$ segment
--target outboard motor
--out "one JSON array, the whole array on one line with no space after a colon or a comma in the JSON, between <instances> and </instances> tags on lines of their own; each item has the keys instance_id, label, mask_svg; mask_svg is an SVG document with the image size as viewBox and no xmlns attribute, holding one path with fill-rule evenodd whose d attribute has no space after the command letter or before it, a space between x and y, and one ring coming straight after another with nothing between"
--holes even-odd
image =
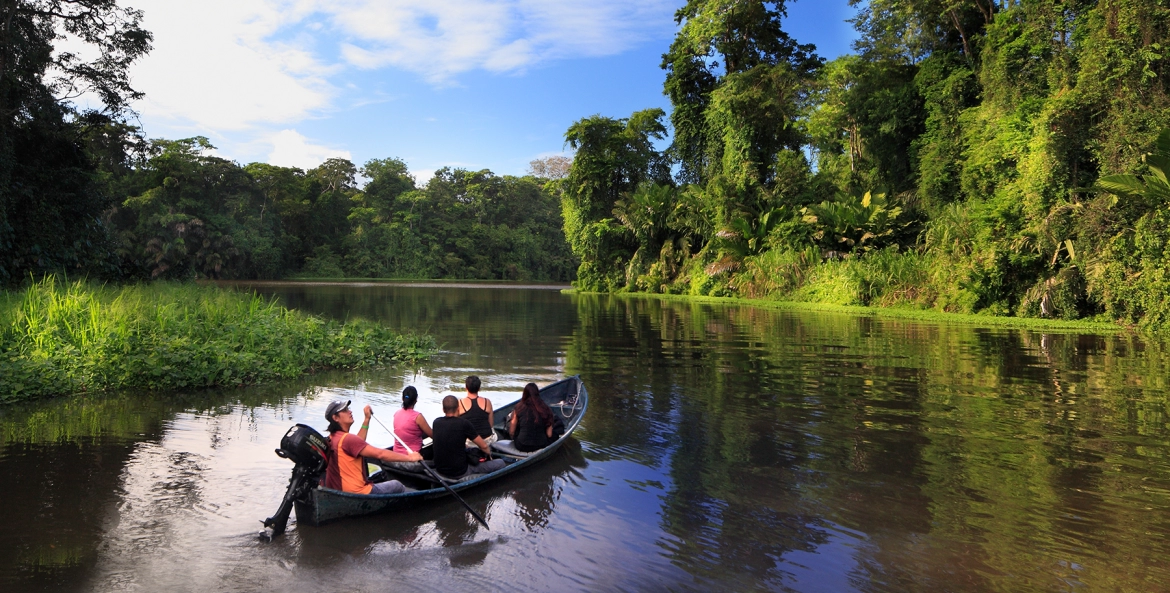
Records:
<instances>
[{"instance_id":1,"label":"outboard motor","mask_svg":"<svg viewBox=\"0 0 1170 593\"><path fill-rule=\"evenodd\" d=\"M278 511L271 517L263 521L265 528L262 536L272 539L284 532L295 501L303 499L319 481L327 466L328 454L328 440L311 427L303 424L297 424L288 431L281 440L280 447L274 451L279 456L295 463L289 485Z\"/></svg>"}]
</instances>

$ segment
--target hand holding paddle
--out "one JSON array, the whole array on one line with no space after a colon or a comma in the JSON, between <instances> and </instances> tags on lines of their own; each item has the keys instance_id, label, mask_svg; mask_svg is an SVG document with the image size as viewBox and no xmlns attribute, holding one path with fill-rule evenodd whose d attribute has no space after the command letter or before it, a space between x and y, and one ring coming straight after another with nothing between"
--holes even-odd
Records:
<instances>
[{"instance_id":1,"label":"hand holding paddle","mask_svg":"<svg viewBox=\"0 0 1170 593\"><path fill-rule=\"evenodd\" d=\"M433 470L423 461L418 461L424 470L429 474L465 507L472 514L474 518L486 528L490 530L489 526L485 519L476 511L462 498ZM415 453L394 431L386 427L380 420L375 417L375 421L392 435L395 440L410 454Z\"/></svg>"}]
</instances>

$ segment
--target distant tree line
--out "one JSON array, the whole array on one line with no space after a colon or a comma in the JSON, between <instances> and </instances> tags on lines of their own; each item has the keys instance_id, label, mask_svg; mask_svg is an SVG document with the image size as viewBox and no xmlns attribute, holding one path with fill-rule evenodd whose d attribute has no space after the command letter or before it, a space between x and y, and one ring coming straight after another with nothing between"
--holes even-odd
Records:
<instances>
[{"instance_id":1,"label":"distant tree line","mask_svg":"<svg viewBox=\"0 0 1170 593\"><path fill-rule=\"evenodd\" d=\"M858 10L856 53L827 62L783 31L786 1L690 0L675 14L680 28L662 62L671 114L653 108L624 118L589 116L570 126L565 139L577 152L562 188L566 236L581 261L577 282L582 289L752 296L848 304L906 305L955 311L1071 318L1098 317L1160 326L1170 322L1170 274L1170 135L1158 136L1170 123L1170 7L1162 0L850 0Z\"/></svg>"},{"instance_id":2,"label":"distant tree line","mask_svg":"<svg viewBox=\"0 0 1170 593\"><path fill-rule=\"evenodd\" d=\"M309 171L257 163L243 165L214 156L208 139L147 140L130 121L129 102L142 96L129 86L127 67L150 49L151 35L141 27L142 12L117 6L115 0L14 0L0 3L0 285L13 285L51 272L105 279L279 278L293 276L571 280L578 264L563 237L559 198L546 184L568 166L556 157L533 162L533 175L522 177L444 168L420 188L400 159L375 159L359 167L344 159L331 159ZM57 46L68 36L86 43L94 59L88 61ZM83 94L100 99L100 110L80 110L73 101Z\"/></svg>"},{"instance_id":3,"label":"distant tree line","mask_svg":"<svg viewBox=\"0 0 1170 593\"><path fill-rule=\"evenodd\" d=\"M401 159L374 159L358 168L348 160L333 158L308 171L259 163L243 166L205 153L212 148L204 137L176 141L156 140L144 143L147 154L120 176L111 177L106 194L125 197L105 211L121 272L130 276L156 278L279 278L294 275L322 277L570 280L576 264L562 235L558 198L544 187L547 180L531 177L497 176L491 172L443 168L420 188ZM367 180L362 188L357 183L359 174Z\"/></svg>"},{"instance_id":4,"label":"distant tree line","mask_svg":"<svg viewBox=\"0 0 1170 593\"><path fill-rule=\"evenodd\" d=\"M444 169L419 188L399 160L329 161L309 171L255 164L244 166L211 156L205 138L147 141L127 122L128 65L150 49L151 35L140 28L141 14L106 0L14 0L0 4L0 281L10 284L52 270L119 278L334 276L575 279L583 290L689 293L1069 318L1097 317L1160 326L1170 323L1170 182L1170 71L1170 9L1163 0L856 0L856 53L827 62L783 31L786 1L690 0L676 13L679 30L662 61L671 113L651 108L620 119L597 115L578 120L565 133L574 159L536 162L528 178ZM92 61L53 48L67 34L93 46ZM102 98L102 111L79 111L70 101L84 92Z\"/></svg>"}]
</instances>

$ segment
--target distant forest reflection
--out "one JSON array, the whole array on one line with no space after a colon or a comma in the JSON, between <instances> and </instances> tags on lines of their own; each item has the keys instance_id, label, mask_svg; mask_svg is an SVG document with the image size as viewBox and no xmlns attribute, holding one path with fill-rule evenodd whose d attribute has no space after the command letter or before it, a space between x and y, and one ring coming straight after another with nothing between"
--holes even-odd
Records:
<instances>
[{"instance_id":1,"label":"distant forest reflection","mask_svg":"<svg viewBox=\"0 0 1170 593\"><path fill-rule=\"evenodd\" d=\"M445 351L419 368L319 375L277 386L180 394L121 394L10 406L0 411L0 470L26 487L5 490L1 502L18 509L0 536L9 554L0 559L0 584L7 590L111 590L165 573L164 583L202 583L213 589L322 586L343 565L360 588L395 574L424 586L446 582L490 589L506 574L548 587L898 591L1064 590L1075 587L1138 592L1166 579L1170 467L1167 462L1167 352L1163 343L1127 335L1044 333L819 313L769 311L745 306L500 288L290 285L262 290L295 307L333 317L362 317L435 334ZM279 547L260 549L245 537L277 503L290 468L270 452L293 421L323 427L319 410L332 396L373 403L379 414L392 415L403 384L419 384L426 415L471 372L481 374L498 404L514 398L523 382L580 373L590 390L590 410L572 445L536 469L477 491L468 500L486 513L492 529L484 530L452 504L436 503L405 514L293 530ZM175 555L233 566L219 575L180 563Z\"/></svg>"}]
</instances>

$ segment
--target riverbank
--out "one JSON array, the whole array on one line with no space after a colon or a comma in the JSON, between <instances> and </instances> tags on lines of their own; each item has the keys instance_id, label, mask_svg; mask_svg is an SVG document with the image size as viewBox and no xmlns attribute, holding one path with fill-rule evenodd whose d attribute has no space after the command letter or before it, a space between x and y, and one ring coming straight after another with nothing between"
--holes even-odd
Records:
<instances>
[{"instance_id":1,"label":"riverbank","mask_svg":"<svg viewBox=\"0 0 1170 593\"><path fill-rule=\"evenodd\" d=\"M375 323L357 320L340 323L301 313L257 296L216 287L173 283L121 286L98 286L83 282L65 283L49 277L21 291L0 293L0 403L78 393L133 388L156 390L244 385L289 378L324 369L354 369L425 358L438 350L432 337L399 334Z\"/></svg>"},{"instance_id":2,"label":"riverbank","mask_svg":"<svg viewBox=\"0 0 1170 593\"><path fill-rule=\"evenodd\" d=\"M1116 333L1137 331L1136 327L1097 321L1029 318L957 313L905 307L881 307L808 302L799 302L763 299L675 294L638 293L634 292L612 293L585 292L573 288L561 292L568 294L588 294L605 295L629 298L656 298L665 300L720 304L745 305L776 310L827 312L883 318L1022 329L1060 331L1081 331L1089 333Z\"/></svg>"},{"instance_id":3,"label":"riverbank","mask_svg":"<svg viewBox=\"0 0 1170 593\"><path fill-rule=\"evenodd\" d=\"M572 286L564 282L535 282L491 280L433 279L348 278L290 278L278 280L227 280L207 281L207 284L225 287L243 286L248 287L271 287L304 285L362 287L401 286L419 288L450 288L513 289L555 290L562 291Z\"/></svg>"}]
</instances>

